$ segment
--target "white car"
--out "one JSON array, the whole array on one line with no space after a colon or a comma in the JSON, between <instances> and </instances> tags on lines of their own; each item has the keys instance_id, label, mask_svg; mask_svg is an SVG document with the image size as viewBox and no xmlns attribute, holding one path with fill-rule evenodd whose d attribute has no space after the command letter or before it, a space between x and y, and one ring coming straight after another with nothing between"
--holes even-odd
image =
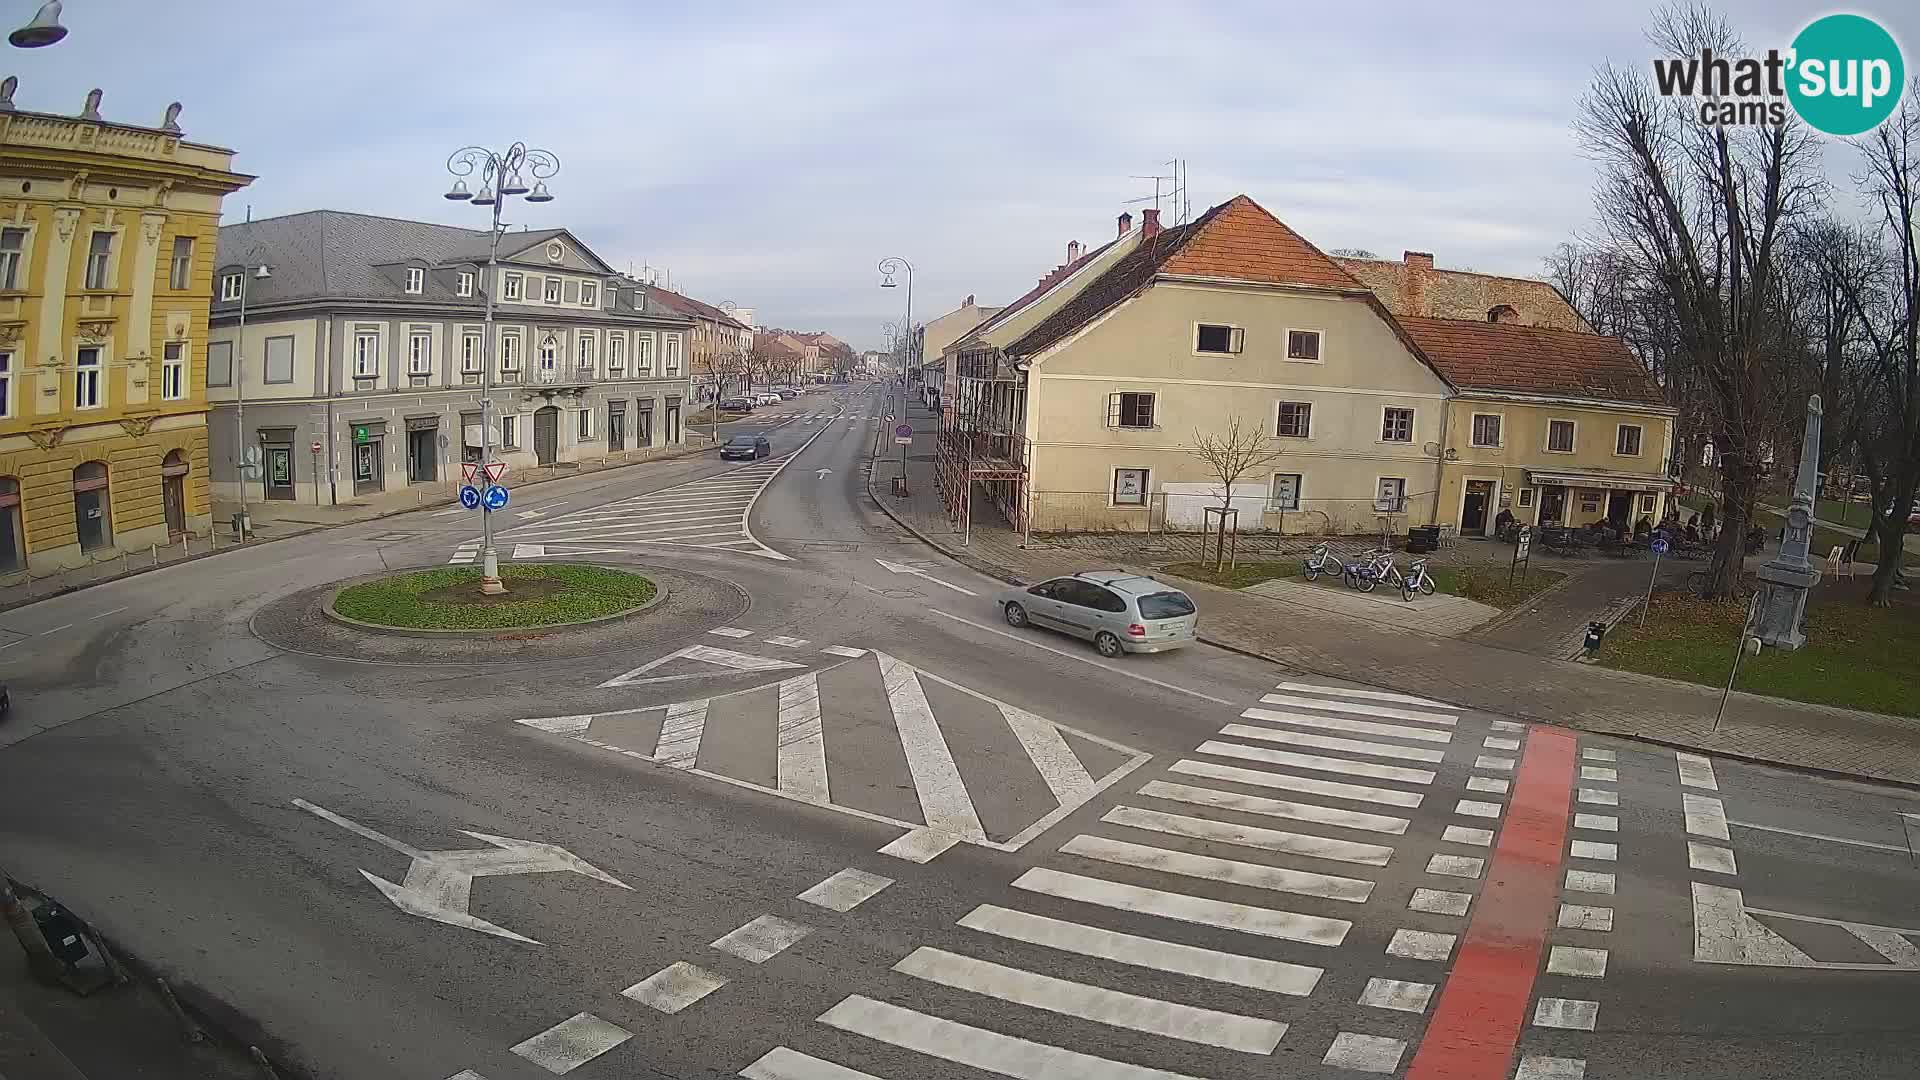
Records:
<instances>
[{"instance_id":1,"label":"white car","mask_svg":"<svg viewBox=\"0 0 1920 1080\"><path fill-rule=\"evenodd\" d=\"M781 403L783 399L776 393L762 393L755 396L756 405L777 405Z\"/></svg>"}]
</instances>

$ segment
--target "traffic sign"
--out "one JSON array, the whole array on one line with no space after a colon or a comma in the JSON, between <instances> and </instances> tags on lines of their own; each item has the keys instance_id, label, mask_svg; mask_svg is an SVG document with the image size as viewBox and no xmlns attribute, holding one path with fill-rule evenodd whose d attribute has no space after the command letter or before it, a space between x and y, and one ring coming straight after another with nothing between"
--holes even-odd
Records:
<instances>
[{"instance_id":1,"label":"traffic sign","mask_svg":"<svg viewBox=\"0 0 1920 1080\"><path fill-rule=\"evenodd\" d=\"M317 455L322 452L322 444L320 440L313 440L310 445L310 453Z\"/></svg>"},{"instance_id":2,"label":"traffic sign","mask_svg":"<svg viewBox=\"0 0 1920 1080\"><path fill-rule=\"evenodd\" d=\"M497 511L505 508L509 501L509 493L506 487L498 485L487 487L483 497L485 506L488 511Z\"/></svg>"},{"instance_id":3,"label":"traffic sign","mask_svg":"<svg viewBox=\"0 0 1920 1080\"><path fill-rule=\"evenodd\" d=\"M1663 555L1669 551L1669 543L1665 536L1655 536L1651 542L1651 549L1654 554L1659 555Z\"/></svg>"},{"instance_id":4,"label":"traffic sign","mask_svg":"<svg viewBox=\"0 0 1920 1080\"><path fill-rule=\"evenodd\" d=\"M885 414L885 422L892 423L896 418L893 412L890 411Z\"/></svg>"},{"instance_id":5,"label":"traffic sign","mask_svg":"<svg viewBox=\"0 0 1920 1080\"><path fill-rule=\"evenodd\" d=\"M479 470L479 466L477 462L462 462L461 467L463 483L472 484L476 478Z\"/></svg>"},{"instance_id":6,"label":"traffic sign","mask_svg":"<svg viewBox=\"0 0 1920 1080\"><path fill-rule=\"evenodd\" d=\"M489 482L497 484L508 471L508 465L502 461L494 461L486 464L485 469L486 476Z\"/></svg>"},{"instance_id":7,"label":"traffic sign","mask_svg":"<svg viewBox=\"0 0 1920 1080\"><path fill-rule=\"evenodd\" d=\"M462 485L459 494L459 500L464 509L471 510L478 509L481 504L481 496L479 490L471 485Z\"/></svg>"},{"instance_id":8,"label":"traffic sign","mask_svg":"<svg viewBox=\"0 0 1920 1080\"><path fill-rule=\"evenodd\" d=\"M895 434L896 438L903 438L910 439L914 434L913 429L909 424L901 423L895 429Z\"/></svg>"}]
</instances>

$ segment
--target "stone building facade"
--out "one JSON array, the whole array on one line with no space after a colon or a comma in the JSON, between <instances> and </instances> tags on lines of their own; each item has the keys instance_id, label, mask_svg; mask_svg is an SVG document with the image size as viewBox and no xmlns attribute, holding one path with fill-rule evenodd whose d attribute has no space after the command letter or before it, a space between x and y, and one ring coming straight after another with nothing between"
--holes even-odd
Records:
<instances>
[{"instance_id":1,"label":"stone building facade","mask_svg":"<svg viewBox=\"0 0 1920 1080\"><path fill-rule=\"evenodd\" d=\"M1342 258L1335 259L1348 273L1368 287L1394 316L1495 322L1587 333L1594 332L1556 288L1546 281L1435 268L1432 253L1406 251L1401 262L1370 259Z\"/></svg>"}]
</instances>

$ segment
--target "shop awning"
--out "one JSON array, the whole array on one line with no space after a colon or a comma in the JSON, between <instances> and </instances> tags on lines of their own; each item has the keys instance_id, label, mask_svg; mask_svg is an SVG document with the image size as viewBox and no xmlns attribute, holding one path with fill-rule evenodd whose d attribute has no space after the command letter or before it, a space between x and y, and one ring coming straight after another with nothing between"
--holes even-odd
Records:
<instances>
[{"instance_id":1,"label":"shop awning","mask_svg":"<svg viewBox=\"0 0 1920 1080\"><path fill-rule=\"evenodd\" d=\"M1674 482L1672 478L1655 474L1638 474L1596 470L1581 471L1561 470L1550 471L1528 469L1529 483L1540 486L1562 486L1574 488L1605 489L1645 492L1666 492L1673 488Z\"/></svg>"}]
</instances>

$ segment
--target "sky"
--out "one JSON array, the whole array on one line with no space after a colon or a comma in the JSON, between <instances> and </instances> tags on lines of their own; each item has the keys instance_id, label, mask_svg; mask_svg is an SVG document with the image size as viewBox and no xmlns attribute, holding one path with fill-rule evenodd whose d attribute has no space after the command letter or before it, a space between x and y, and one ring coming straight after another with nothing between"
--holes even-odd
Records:
<instances>
[{"instance_id":1,"label":"sky","mask_svg":"<svg viewBox=\"0 0 1920 1080\"><path fill-rule=\"evenodd\" d=\"M6 50L19 109L77 114L89 88L101 87L106 119L157 126L168 102L181 101L186 138L236 149L235 168L259 178L225 203L227 223L326 207L484 228L483 210L445 201L447 156L464 145L527 142L561 157L551 204L510 206L514 225L569 228L615 268L664 267L679 291L755 309L761 324L830 331L861 348L880 346L883 323L905 317L904 289L879 289L878 260L895 255L913 263L913 318L925 322L975 294L983 305L1009 302L1065 258L1067 242L1110 240L1120 211L1139 211L1169 159L1185 159L1193 213L1245 192L1322 248L1432 251L1439 266L1526 276L1591 216L1592 169L1570 130L1578 99L1601 63L1644 68L1653 55L1642 34L1652 6L1633 0L1578 3L1394 0L1336 6L1253 2L815 2L657 4L640 0L437 0L66 0L67 40L47 50ZM1751 45L1785 45L1802 24L1834 8L1794 0L1749 0L1725 9ZM1883 1L1854 9L1890 27L1919 67L1920 7ZM1843 193L1855 168L1850 147L1831 145L1828 172ZM0 0L9 27L32 16L35 0Z\"/></svg>"}]
</instances>

